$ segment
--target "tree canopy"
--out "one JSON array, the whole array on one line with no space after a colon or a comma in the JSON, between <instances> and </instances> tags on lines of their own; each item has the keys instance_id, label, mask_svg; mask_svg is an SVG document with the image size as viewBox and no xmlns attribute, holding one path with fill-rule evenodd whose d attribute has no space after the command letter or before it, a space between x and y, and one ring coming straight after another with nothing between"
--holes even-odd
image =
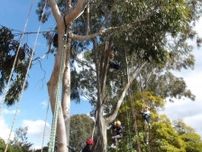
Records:
<instances>
[{"instance_id":1,"label":"tree canopy","mask_svg":"<svg viewBox=\"0 0 202 152\"><path fill-rule=\"evenodd\" d=\"M2 96L6 96L4 100L7 105L11 105L12 104L17 100L19 99L19 94L22 90L22 84L23 84L29 60L31 50L32 50L26 43L24 44L16 39L15 36L9 28L5 27L0 27L0 59L1 57L0 64L0 95ZM15 63L12 75L11 74L12 69L14 63ZM10 76L10 81L9 79Z\"/></svg>"}]
</instances>

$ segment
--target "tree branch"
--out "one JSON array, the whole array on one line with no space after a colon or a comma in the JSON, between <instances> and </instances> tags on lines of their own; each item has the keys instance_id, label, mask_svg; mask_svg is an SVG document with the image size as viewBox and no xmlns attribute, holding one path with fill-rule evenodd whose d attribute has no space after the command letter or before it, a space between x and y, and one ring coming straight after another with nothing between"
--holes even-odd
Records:
<instances>
[{"instance_id":1,"label":"tree branch","mask_svg":"<svg viewBox=\"0 0 202 152\"><path fill-rule=\"evenodd\" d=\"M153 13L149 14L145 14L147 15L134 21L130 23L119 25L121 26L110 27L106 28L102 27L101 28L97 33L95 33L88 35L78 35L73 33L69 33L70 38L74 40L78 40L82 41L95 38L96 36L100 36L116 30L127 30L131 28L135 29L136 28L142 25L141 24L141 23L146 21L147 19L153 15Z\"/></svg>"},{"instance_id":2,"label":"tree branch","mask_svg":"<svg viewBox=\"0 0 202 152\"><path fill-rule=\"evenodd\" d=\"M49 0L49 4L51 8L52 12L57 24L58 25L62 23L63 23L62 20L62 16L58 6L55 0Z\"/></svg>"},{"instance_id":3,"label":"tree branch","mask_svg":"<svg viewBox=\"0 0 202 152\"><path fill-rule=\"evenodd\" d=\"M121 95L114 110L111 115L109 115L106 119L106 121L108 124L114 121L118 113L118 111L123 102L127 92L130 86L139 73L146 64L146 62L144 63L139 67L136 68L133 75L132 76L128 81L129 82L125 85L124 90L123 90Z\"/></svg>"},{"instance_id":4,"label":"tree branch","mask_svg":"<svg viewBox=\"0 0 202 152\"><path fill-rule=\"evenodd\" d=\"M67 0L67 3L70 10L72 7L72 0Z\"/></svg>"},{"instance_id":5,"label":"tree branch","mask_svg":"<svg viewBox=\"0 0 202 152\"><path fill-rule=\"evenodd\" d=\"M105 34L107 30L108 30L110 29L105 30L107 29L101 28L99 32L93 34L87 35L78 35L71 32L70 31L69 36L72 40L76 40L83 41L95 38L97 36L99 36Z\"/></svg>"},{"instance_id":6,"label":"tree branch","mask_svg":"<svg viewBox=\"0 0 202 152\"><path fill-rule=\"evenodd\" d=\"M96 37L96 36L100 36L106 34L115 30L125 29L123 30L125 30L129 28L135 28L134 25L139 23L143 21L141 20L128 24L124 24L120 26L112 27L107 28L107 29L102 27L99 31L99 32L88 35L78 35L70 32L69 35L70 38L74 40L78 40L82 41L92 39Z\"/></svg>"},{"instance_id":7,"label":"tree branch","mask_svg":"<svg viewBox=\"0 0 202 152\"><path fill-rule=\"evenodd\" d=\"M70 23L76 19L80 16L81 16L84 11L85 7L87 4L88 0L78 0L77 5L71 10L70 11L66 16L65 18L68 24L69 23Z\"/></svg>"}]
</instances>

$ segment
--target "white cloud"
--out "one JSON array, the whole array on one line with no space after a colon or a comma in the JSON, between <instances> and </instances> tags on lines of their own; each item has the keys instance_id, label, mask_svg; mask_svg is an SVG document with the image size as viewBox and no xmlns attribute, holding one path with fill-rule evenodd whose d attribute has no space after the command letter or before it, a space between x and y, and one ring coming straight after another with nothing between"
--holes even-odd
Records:
<instances>
[{"instance_id":1,"label":"white cloud","mask_svg":"<svg viewBox=\"0 0 202 152\"><path fill-rule=\"evenodd\" d=\"M165 107L164 113L169 116L172 120L182 120L189 126L190 126L196 130L196 132L200 134L202 138L202 126L201 128L202 120L202 111L201 109L202 105L202 101L195 101L183 100L185 101L179 100L181 101L176 101L173 103L168 102Z\"/></svg>"},{"instance_id":2,"label":"white cloud","mask_svg":"<svg viewBox=\"0 0 202 152\"><path fill-rule=\"evenodd\" d=\"M8 125L6 123L3 116L0 116L0 138L4 139L5 142L6 140L7 142L8 138L10 132L10 129ZM14 134L12 132L10 139L11 141L14 137Z\"/></svg>"},{"instance_id":3,"label":"white cloud","mask_svg":"<svg viewBox=\"0 0 202 152\"><path fill-rule=\"evenodd\" d=\"M5 120L9 117L6 116L10 115L11 117L11 121L13 121L15 113L17 116L20 112L20 110L19 109L15 110L17 109L14 110L5 108L3 105L0 108L0 138L2 138L6 143L8 139L8 136L10 139L8 140L12 140L14 137L14 129L12 129L12 132L10 138L9 135L11 130L11 125L8 125Z\"/></svg>"},{"instance_id":4,"label":"white cloud","mask_svg":"<svg viewBox=\"0 0 202 152\"><path fill-rule=\"evenodd\" d=\"M48 104L48 102L49 101L45 100L40 103L43 108L47 108Z\"/></svg>"},{"instance_id":5,"label":"white cloud","mask_svg":"<svg viewBox=\"0 0 202 152\"><path fill-rule=\"evenodd\" d=\"M197 132L202 136L202 130L201 126L202 122L202 113L200 113L200 114L192 116L185 117L183 120L184 122L191 125L196 131Z\"/></svg>"},{"instance_id":6,"label":"white cloud","mask_svg":"<svg viewBox=\"0 0 202 152\"><path fill-rule=\"evenodd\" d=\"M202 136L202 126L201 128L202 120L202 95L201 91L202 83L202 73L201 69L202 65L202 59L201 61L202 55L201 48L195 48L193 53L194 53L196 61L194 70L192 70L184 71L180 73L176 73L177 75L178 76L183 77L186 82L188 89L190 89L195 96L196 94L196 100L194 101L184 100L180 100L176 101L173 103L168 102L165 107L164 113L168 115L171 119L175 120L179 119L184 120L185 123L193 128ZM202 36L202 19L201 17L198 23L195 28L200 36Z\"/></svg>"},{"instance_id":7,"label":"white cloud","mask_svg":"<svg viewBox=\"0 0 202 152\"><path fill-rule=\"evenodd\" d=\"M28 134L33 136L37 136L37 137L41 135L42 135L45 124L45 121L41 120L24 120L22 124L23 127L26 127L27 125L28 129ZM50 124L46 123L46 129L46 133L48 133L47 131L50 130Z\"/></svg>"},{"instance_id":8,"label":"white cloud","mask_svg":"<svg viewBox=\"0 0 202 152\"><path fill-rule=\"evenodd\" d=\"M178 100L180 101L176 101L173 103L168 102L165 107L165 113L171 117L173 119L180 119L186 117L190 117L195 115L202 114L201 108L202 106L202 102L194 101L184 100L184 101L182 100Z\"/></svg>"},{"instance_id":9,"label":"white cloud","mask_svg":"<svg viewBox=\"0 0 202 152\"><path fill-rule=\"evenodd\" d=\"M8 115L7 114L11 115L9 114L13 115L17 113L18 115L20 112L20 110L19 109L15 110L2 109L4 110L2 110L2 114Z\"/></svg>"},{"instance_id":10,"label":"white cloud","mask_svg":"<svg viewBox=\"0 0 202 152\"><path fill-rule=\"evenodd\" d=\"M28 131L27 134L29 141L31 141L32 144L33 142L33 148L38 149L36 148L41 148L42 139L44 138L44 144L46 145L48 141L50 133L50 124L46 123L45 134L44 132L45 122L46 121L40 120L24 120L22 124L23 127L28 127ZM43 138L43 133L44 133L44 137Z\"/></svg>"}]
</instances>

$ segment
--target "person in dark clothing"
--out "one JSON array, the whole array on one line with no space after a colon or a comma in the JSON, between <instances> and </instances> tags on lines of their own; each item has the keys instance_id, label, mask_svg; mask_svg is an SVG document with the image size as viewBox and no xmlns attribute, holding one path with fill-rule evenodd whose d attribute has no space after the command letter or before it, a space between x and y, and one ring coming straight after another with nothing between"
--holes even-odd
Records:
<instances>
[{"instance_id":1,"label":"person in dark clothing","mask_svg":"<svg viewBox=\"0 0 202 152\"><path fill-rule=\"evenodd\" d=\"M113 135L112 138L112 143L111 147L113 148L117 148L115 147L117 146L120 139L122 138L123 134L123 128L120 121L115 121L112 127L112 131Z\"/></svg>"},{"instance_id":2,"label":"person in dark clothing","mask_svg":"<svg viewBox=\"0 0 202 152\"><path fill-rule=\"evenodd\" d=\"M115 61L114 59L115 55L114 51L111 51L110 55L109 59L110 57L109 63L109 67L110 69L119 70L121 68L120 64Z\"/></svg>"},{"instance_id":3,"label":"person in dark clothing","mask_svg":"<svg viewBox=\"0 0 202 152\"><path fill-rule=\"evenodd\" d=\"M150 124L151 114L150 110L149 112L149 107L145 107L147 108L142 112L142 116L144 120L147 124Z\"/></svg>"},{"instance_id":4,"label":"person in dark clothing","mask_svg":"<svg viewBox=\"0 0 202 152\"><path fill-rule=\"evenodd\" d=\"M94 152L92 150L93 144L94 146L94 142L93 138L88 138L86 142L86 146L83 148L82 152Z\"/></svg>"},{"instance_id":5,"label":"person in dark clothing","mask_svg":"<svg viewBox=\"0 0 202 152\"><path fill-rule=\"evenodd\" d=\"M119 65L121 64L119 64L114 61L109 61L109 68L116 69L114 70L119 70L121 66Z\"/></svg>"}]
</instances>

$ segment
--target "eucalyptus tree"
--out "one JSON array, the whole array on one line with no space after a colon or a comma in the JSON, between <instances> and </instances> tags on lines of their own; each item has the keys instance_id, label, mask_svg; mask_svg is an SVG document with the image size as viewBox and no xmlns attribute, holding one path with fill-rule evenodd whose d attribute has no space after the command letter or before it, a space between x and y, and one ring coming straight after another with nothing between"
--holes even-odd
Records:
<instances>
[{"instance_id":1,"label":"eucalyptus tree","mask_svg":"<svg viewBox=\"0 0 202 152\"><path fill-rule=\"evenodd\" d=\"M57 152L64 152L68 151L67 147L69 146L70 110L70 98L71 90L70 86L71 82L70 63L71 48L72 40L79 39L83 40L84 39L88 39L95 35L89 36L76 35L72 32L74 32L73 27L76 19L81 16L85 9L89 1L87 0L82 0L74 1L70 0L66 1L59 1L58 3L54 0L49 0L48 3L45 14L43 12L45 6L46 8L46 1L41 0L38 6L37 12L40 18L42 18L44 23L46 21L50 11L51 10L53 16L56 22L57 30L57 34L56 45L57 49L55 57L55 62L52 74L50 79L48 83L48 89L52 111L52 112L56 112L55 109L56 101L61 100L57 98L59 93L58 88L60 82L62 79L62 100L59 104L62 108L58 115L57 122ZM99 34L103 33L100 29Z\"/></svg>"},{"instance_id":2,"label":"eucalyptus tree","mask_svg":"<svg viewBox=\"0 0 202 152\"><path fill-rule=\"evenodd\" d=\"M175 121L174 123L174 127L176 131L177 131L179 135L185 143L186 145L186 152L200 152L202 149L202 141L200 136L194 129L189 126L188 126L182 121Z\"/></svg>"},{"instance_id":3,"label":"eucalyptus tree","mask_svg":"<svg viewBox=\"0 0 202 152\"><path fill-rule=\"evenodd\" d=\"M30 58L30 56L32 49L25 43L24 45L23 43L18 41L14 34L9 28L3 26L1 27L0 28L0 87L1 103L2 101L8 105L11 105L15 103L15 101L19 99L19 94L21 93L22 89L22 85L24 81L28 63ZM12 73L11 75L11 71L13 71Z\"/></svg>"},{"instance_id":4,"label":"eucalyptus tree","mask_svg":"<svg viewBox=\"0 0 202 152\"><path fill-rule=\"evenodd\" d=\"M194 151L198 152L201 151L202 139L201 141L200 135L196 133L194 129L188 126L182 121L176 121L172 122L164 115L158 114L158 109L164 107L166 100L160 97L161 96L156 96L154 92L153 93L148 91L144 91L133 94L132 98L127 98L127 101L123 105L119 111L118 119L124 124L125 128L124 134L122 139L116 151L133 151L133 150L145 152L146 151L154 151L158 152L165 151L177 151L185 152L189 151ZM141 113L145 106L150 106L151 116L150 126L149 129L147 128ZM134 121L136 121L138 133L134 129ZM136 119L134 119L133 110L131 109L136 109ZM138 150L138 146L140 146L140 150ZM132 100L132 105L131 103L129 100ZM112 151L114 150L109 150Z\"/></svg>"},{"instance_id":5,"label":"eucalyptus tree","mask_svg":"<svg viewBox=\"0 0 202 152\"><path fill-rule=\"evenodd\" d=\"M133 81L136 80L135 82L141 81L140 77L141 73L144 69L155 70L162 70L160 72L165 73L166 68L177 69L189 67L193 65L193 56L190 55L191 49L187 44L187 39L194 37L194 34L190 20L195 21L197 11L192 3L185 1L168 1L170 2L162 1L146 1L142 2L126 1L118 1L107 5L101 8L102 12L105 16L103 21L107 27L115 27L116 30L107 35L100 38L98 42L93 41L94 47L91 55L95 58L91 60L95 65L96 69L95 73L96 79L93 81L89 81L97 83L97 96L93 96L92 100L96 100L96 116L98 132L97 133L98 137L96 151L106 151L107 140L106 131L107 126L116 118L119 108L123 102L129 88ZM163 97L168 96L183 95L193 97L189 90L188 91L183 80L176 78L173 84L169 85L172 87L177 84L170 93L166 90L160 93L166 93ZM113 59L121 64L120 71L110 69L110 52L114 51L116 55ZM171 62L171 60L175 60L175 62ZM158 79L156 79L156 83L158 83ZM88 53L87 57L91 56Z\"/></svg>"},{"instance_id":6,"label":"eucalyptus tree","mask_svg":"<svg viewBox=\"0 0 202 152\"><path fill-rule=\"evenodd\" d=\"M61 73L63 77L63 98L61 103L63 111L60 112L58 119L57 131L58 147L58 151L67 151L66 147L69 142L69 112L70 96L75 97L83 96L87 97L94 106L96 112L95 117L96 117L97 139L95 149L98 152L103 152L107 151L107 127L116 117L119 109L131 85L143 69L143 68L152 63L166 68L167 60L171 59L180 60L177 56L181 57L181 54L185 55L188 48L184 45L187 39L194 36L192 29L192 23L197 19L198 7L202 3L194 0L186 1L165 1L161 0L138 2L131 0L123 1L119 0L115 1L100 0L92 1L83 0L73 1L61 1L49 0L49 5L57 25L58 41L58 47L56 53L54 67L48 87L52 109L53 112L55 106L57 85L59 81ZM111 62L118 62L119 71L111 68ZM70 69L71 65L75 66L72 60L76 60L76 65L80 67L78 72L75 68ZM40 8L44 5L44 1L41 1L38 11L40 15ZM78 57L78 53L83 55L82 59ZM68 39L63 41L63 36ZM174 58L168 57L174 55ZM45 16L44 21L48 18Z\"/></svg>"}]
</instances>

